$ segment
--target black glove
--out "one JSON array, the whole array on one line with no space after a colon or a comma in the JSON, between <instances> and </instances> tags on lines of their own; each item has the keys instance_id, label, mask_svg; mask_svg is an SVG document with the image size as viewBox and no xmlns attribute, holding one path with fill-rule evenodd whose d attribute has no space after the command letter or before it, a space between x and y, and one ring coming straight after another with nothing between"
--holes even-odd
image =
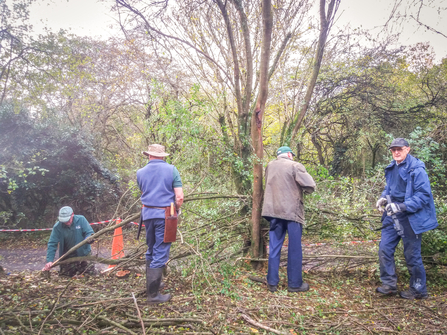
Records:
<instances>
[{"instance_id":1,"label":"black glove","mask_svg":"<svg viewBox=\"0 0 447 335\"><path fill-rule=\"evenodd\" d=\"M389 203L385 208L386 212L387 210L387 215L390 216L394 214L400 213L404 211L406 211L406 205L403 203Z\"/></svg>"},{"instance_id":2,"label":"black glove","mask_svg":"<svg viewBox=\"0 0 447 335\"><path fill-rule=\"evenodd\" d=\"M87 241L88 244L92 244L97 241L94 239L90 239L90 237L85 238L89 241Z\"/></svg>"}]
</instances>

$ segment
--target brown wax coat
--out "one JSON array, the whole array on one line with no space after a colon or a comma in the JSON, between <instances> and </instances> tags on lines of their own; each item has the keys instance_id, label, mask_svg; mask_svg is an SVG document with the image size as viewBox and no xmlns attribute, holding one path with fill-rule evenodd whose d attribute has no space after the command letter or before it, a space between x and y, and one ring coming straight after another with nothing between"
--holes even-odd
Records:
<instances>
[{"instance_id":1,"label":"brown wax coat","mask_svg":"<svg viewBox=\"0 0 447 335\"><path fill-rule=\"evenodd\" d=\"M266 182L262 212L262 216L268 218L277 218L301 223L305 223L304 213L303 192L312 193L316 188L316 183L301 163L295 162L285 157L278 157L276 160L272 161L266 166L265 177Z\"/></svg>"}]
</instances>

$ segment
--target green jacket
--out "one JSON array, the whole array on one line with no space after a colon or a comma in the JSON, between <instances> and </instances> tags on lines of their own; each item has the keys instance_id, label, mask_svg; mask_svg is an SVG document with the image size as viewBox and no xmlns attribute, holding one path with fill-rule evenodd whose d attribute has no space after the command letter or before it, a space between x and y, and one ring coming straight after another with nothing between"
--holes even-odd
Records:
<instances>
[{"instance_id":1,"label":"green jacket","mask_svg":"<svg viewBox=\"0 0 447 335\"><path fill-rule=\"evenodd\" d=\"M48 242L48 246L46 260L48 262L53 262L58 244L59 244L59 257L76 245L94 233L94 232L89 223L83 215L74 215L72 224L69 227L63 223L57 222L54 226ZM69 258L74 257L80 257L88 255L91 251L91 246L89 244L84 245L68 256Z\"/></svg>"}]
</instances>

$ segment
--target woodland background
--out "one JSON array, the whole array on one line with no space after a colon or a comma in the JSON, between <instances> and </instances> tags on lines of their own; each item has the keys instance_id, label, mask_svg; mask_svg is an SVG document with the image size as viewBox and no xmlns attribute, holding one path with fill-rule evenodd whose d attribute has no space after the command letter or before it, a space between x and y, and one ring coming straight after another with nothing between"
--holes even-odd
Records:
<instances>
[{"instance_id":1,"label":"woodland background","mask_svg":"<svg viewBox=\"0 0 447 335\"><path fill-rule=\"evenodd\" d=\"M10 228L51 227L60 206L69 205L93 222L137 212L139 191L135 183L135 171L147 162L141 152L151 143L162 143L171 154L167 160L181 171L186 197L184 220L199 231L203 218L203 227L216 220L219 233L212 237L213 242L235 233L239 242L230 243L231 249L242 244L245 250L254 242L253 255L262 257L263 249L259 242L266 224L258 217L262 200L262 171L279 146L290 145L318 183L318 191L306 198L307 234L322 238L369 237L369 226L380 224L374 204L383 187L383 168L392 160L386 145L395 137L409 138L414 155L426 163L436 203L440 228L427 234L424 250L430 254L444 252L447 245L445 188L447 58L437 62L429 44L391 48L396 37L391 33L374 36L365 31L333 26L340 1L273 1L267 13L260 1L183 1L178 3L117 0L113 6L123 33L105 41L73 35L63 31L34 36L28 22L30 1L14 1L1 3L0 109L0 225ZM405 4L409 16L434 3L429 1L418 4L411 1ZM408 17L391 15L389 20L397 24Z\"/></svg>"},{"instance_id":2,"label":"woodland background","mask_svg":"<svg viewBox=\"0 0 447 335\"><path fill-rule=\"evenodd\" d=\"M421 21L419 14L429 7L445 14L447 7L444 1L398 1L380 34L337 25L340 0L275 0L153 1L119 0L110 3L121 32L105 41L61 31L35 35L29 22L29 9L34 0L0 1L0 229L49 228L56 222L59 207L68 205L92 222L122 218L125 222L136 221L141 207L135 172L148 162L141 153L151 143L165 144L169 163L176 165L182 177L185 200L177 243L172 246L165 291L175 294L171 303L155 309L144 307L144 242L134 240L135 226L131 223L124 232L126 257L115 261L97 256L100 249L112 239L105 233L94 246L94 261L132 270L132 274L125 282L108 278L39 278L39 273L0 274L0 334L43 333L54 334L155 333L210 334L235 333L316 334L446 333L447 197L445 160L447 153L447 59L435 55L429 43L398 47L396 28L406 20L415 20L423 28L447 38L446 34ZM365 243L358 247L340 242L379 240L380 216L374 206L384 186L384 168L392 158L386 146L396 137L405 137L410 143L413 155L425 162L435 200L439 228L423 235L423 255L428 275L430 300L411 303L398 298L381 299L372 293L378 284L377 243ZM305 278L312 290L300 295L287 294L285 268L280 269L281 285L277 294L269 294L264 285L268 223L260 218L264 168L281 145L289 145L317 182L317 191L305 197L306 221L303 237ZM15 250L20 246L45 248L49 234L1 233L1 247ZM408 276L399 246L396 260L402 288L408 283ZM99 233L115 229L113 222Z\"/></svg>"}]
</instances>

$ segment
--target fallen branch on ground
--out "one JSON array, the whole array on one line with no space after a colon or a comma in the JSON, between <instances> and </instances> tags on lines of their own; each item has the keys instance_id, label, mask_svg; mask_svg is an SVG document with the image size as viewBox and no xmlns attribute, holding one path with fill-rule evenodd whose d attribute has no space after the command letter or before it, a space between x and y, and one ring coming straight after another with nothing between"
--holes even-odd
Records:
<instances>
[{"instance_id":1,"label":"fallen branch on ground","mask_svg":"<svg viewBox=\"0 0 447 335\"><path fill-rule=\"evenodd\" d=\"M45 324L45 323L55 310L56 306L59 302L61 297L65 292L70 285L72 281L70 280L64 289L58 297L56 301L54 303L52 308L50 312L46 317L42 323L40 329L38 333L38 335L40 335ZM31 322L30 324L32 324Z\"/></svg>"},{"instance_id":2,"label":"fallen branch on ground","mask_svg":"<svg viewBox=\"0 0 447 335\"><path fill-rule=\"evenodd\" d=\"M303 259L308 259L329 258L342 258L363 259L369 259L374 260L378 258L375 256L366 256L346 255L303 255ZM266 258L258 258L258 259L247 257L240 257L235 260L235 263L241 260L246 260L258 262L264 262L269 260Z\"/></svg>"},{"instance_id":3,"label":"fallen branch on ground","mask_svg":"<svg viewBox=\"0 0 447 335\"><path fill-rule=\"evenodd\" d=\"M137 311L138 317L141 323L143 335L144 334L146 333L145 330L144 323L142 319L140 311L138 306L137 301L133 292L132 293L132 297Z\"/></svg>"},{"instance_id":4,"label":"fallen branch on ground","mask_svg":"<svg viewBox=\"0 0 447 335\"><path fill-rule=\"evenodd\" d=\"M102 320L108 323L125 331L130 334L135 335L137 335L138 334L134 332L127 328L121 324L111 320L107 318L102 316L98 316L98 319Z\"/></svg>"},{"instance_id":5,"label":"fallen branch on ground","mask_svg":"<svg viewBox=\"0 0 447 335\"><path fill-rule=\"evenodd\" d=\"M257 327L268 331L279 335L290 335L290 333L277 330L270 327L264 325L252 319L239 310L243 319L247 321L249 323Z\"/></svg>"}]
</instances>

